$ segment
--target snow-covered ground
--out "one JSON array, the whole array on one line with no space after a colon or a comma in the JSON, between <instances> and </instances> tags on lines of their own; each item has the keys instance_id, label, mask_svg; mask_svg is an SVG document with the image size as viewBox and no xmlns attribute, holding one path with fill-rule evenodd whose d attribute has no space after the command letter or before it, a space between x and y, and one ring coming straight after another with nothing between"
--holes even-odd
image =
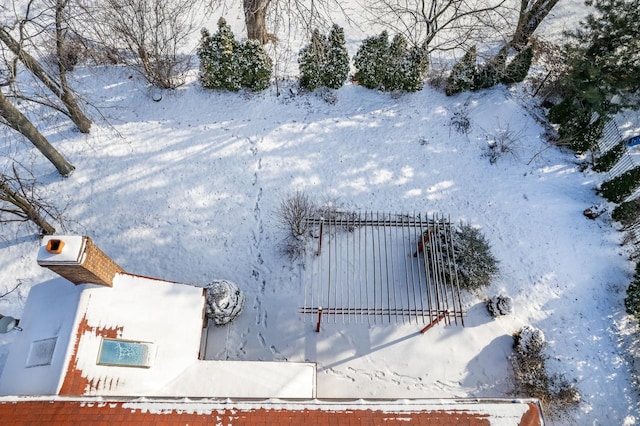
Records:
<instances>
[{"instance_id":1,"label":"snow-covered ground","mask_svg":"<svg viewBox=\"0 0 640 426\"><path fill-rule=\"evenodd\" d=\"M48 200L65 207L65 231L87 235L128 272L199 285L226 278L240 285L248 296L245 311L230 325L215 331L219 343L211 349L218 359L314 361L318 363L318 397L382 397L389 398L510 397L514 390L510 361L512 334L525 324L543 329L549 344L549 368L576 382L583 399L579 407L558 424L634 424L638 419L638 400L625 353L629 331L622 303L633 266L619 244L621 237L605 214L593 222L582 215L583 209L602 202L592 190L605 176L580 171L573 154L548 145L542 137L543 129L526 111L530 96L524 91L502 87L450 98L432 88L396 97L348 84L336 92L337 101L329 104L316 94L293 95L285 86L278 97L274 87L260 94L207 92L195 80L155 102L143 81L123 68L79 68L74 74L80 92L100 110L89 136L76 133L66 122L52 118L44 134L78 168L70 178L61 178L40 154L3 128L2 165L5 170L15 158L34 171ZM440 324L421 336L417 324L364 324L329 322L316 334L314 320L297 314L304 298L301 266L281 254L282 233L276 212L282 199L298 189L318 202L333 201L346 210L438 213L481 227L500 263L500 277L478 295L465 295L466 327ZM55 276L35 263L39 240L36 232L24 224L0 226L0 295L21 283L18 289L0 300L0 313L20 317L30 287ZM513 150L491 165L485 155L488 141L507 130L514 138ZM514 301L514 314L493 320L485 310L483 298L500 294L509 295ZM454 112L467 109L472 131L461 135L450 125ZM14 332L0 336L0 369L4 365ZM624 131L640 131L640 124L631 122Z\"/></svg>"}]
</instances>

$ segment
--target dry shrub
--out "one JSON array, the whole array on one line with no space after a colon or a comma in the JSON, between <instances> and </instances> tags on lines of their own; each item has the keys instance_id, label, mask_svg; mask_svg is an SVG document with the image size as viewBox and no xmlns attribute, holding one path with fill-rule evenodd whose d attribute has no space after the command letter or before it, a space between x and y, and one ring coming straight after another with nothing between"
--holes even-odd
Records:
<instances>
[{"instance_id":1,"label":"dry shrub","mask_svg":"<svg viewBox=\"0 0 640 426\"><path fill-rule=\"evenodd\" d=\"M530 326L524 326L519 332L514 335L514 355L512 359L515 380L518 392L529 397L537 398L541 403L544 410L554 416L560 416L579 403L581 397L575 385L567 380L563 374L550 375L547 370L546 363L547 357L544 353L547 343L542 331Z\"/></svg>"}]
</instances>

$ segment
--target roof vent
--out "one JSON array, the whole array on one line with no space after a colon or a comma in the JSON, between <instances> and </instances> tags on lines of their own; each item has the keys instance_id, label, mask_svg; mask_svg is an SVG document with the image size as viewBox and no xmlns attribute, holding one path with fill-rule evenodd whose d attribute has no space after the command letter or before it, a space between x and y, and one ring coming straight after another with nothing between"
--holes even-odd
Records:
<instances>
[{"instance_id":1,"label":"roof vent","mask_svg":"<svg viewBox=\"0 0 640 426\"><path fill-rule=\"evenodd\" d=\"M39 265L50 269L75 284L81 284L90 283L112 287L114 276L118 273L124 272L124 270L93 244L92 240L86 236L48 236L43 239L42 245L39 251L37 261Z\"/></svg>"}]
</instances>

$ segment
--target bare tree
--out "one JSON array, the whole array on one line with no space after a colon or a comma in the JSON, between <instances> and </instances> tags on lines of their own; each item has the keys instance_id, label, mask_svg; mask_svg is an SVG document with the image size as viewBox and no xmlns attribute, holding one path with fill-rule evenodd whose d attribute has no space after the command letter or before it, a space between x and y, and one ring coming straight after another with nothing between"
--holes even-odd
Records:
<instances>
[{"instance_id":1,"label":"bare tree","mask_svg":"<svg viewBox=\"0 0 640 426\"><path fill-rule=\"evenodd\" d=\"M472 43L486 35L485 23L491 22L494 27L500 25L495 22L495 13L501 19L506 0L376 0L362 5L363 9L371 16L372 20L397 33L405 36L410 43L416 46L427 45L429 51L455 49Z\"/></svg>"},{"instance_id":2,"label":"bare tree","mask_svg":"<svg viewBox=\"0 0 640 426\"><path fill-rule=\"evenodd\" d=\"M82 36L113 51L125 51L124 59L138 70L150 84L162 88L176 88L184 83L185 74L189 67L190 56L181 54L180 50L186 43L189 37L199 26L198 14L202 11L202 0L106 0L102 1L78 0L85 14L82 31Z\"/></svg>"},{"instance_id":3,"label":"bare tree","mask_svg":"<svg viewBox=\"0 0 640 426\"><path fill-rule=\"evenodd\" d=\"M7 98L0 90L0 122L10 127L23 135L32 142L35 147L53 164L62 176L69 176L73 171L76 168L68 162L48 141L38 130L25 115L20 112Z\"/></svg>"},{"instance_id":4,"label":"bare tree","mask_svg":"<svg viewBox=\"0 0 640 426\"><path fill-rule=\"evenodd\" d=\"M39 227L42 234L47 235L55 234L56 230L45 217L49 217L60 220L61 213L50 203L38 196L36 189L35 178L28 179L20 177L14 165L12 175L9 175L0 173L0 222L4 223L11 222L31 222Z\"/></svg>"},{"instance_id":5,"label":"bare tree","mask_svg":"<svg viewBox=\"0 0 640 426\"><path fill-rule=\"evenodd\" d=\"M520 0L520 6L517 26L509 45L517 51L522 50L526 45L533 34L541 23L560 0Z\"/></svg>"},{"instance_id":6,"label":"bare tree","mask_svg":"<svg viewBox=\"0 0 640 426\"><path fill-rule=\"evenodd\" d=\"M341 12L344 17L349 20L348 14L339 0L243 0L243 9L248 38L257 40L264 44L272 41L276 41L275 28L286 21L286 26L290 28L297 27L310 34L312 30L317 28L328 29L331 23L331 15L337 11ZM230 3L230 0L212 0L212 6Z\"/></svg>"},{"instance_id":7,"label":"bare tree","mask_svg":"<svg viewBox=\"0 0 640 426\"><path fill-rule=\"evenodd\" d=\"M34 19L30 16L32 0L27 4L26 15L21 20L18 26L19 35L17 39L10 33L10 29L7 25L0 23L0 40L30 72L38 78L64 105L64 109L56 108L60 111L65 113L82 133L88 133L91 126L91 120L85 115L68 83L66 76L66 70L61 65L62 43L64 19L63 14L69 0L55 0L55 29L57 61L59 74L58 79L49 73L44 66L25 49L25 45L31 45L35 44L25 35L24 26ZM36 27L46 26L47 22L37 22ZM41 19L45 19L41 13L35 13ZM14 69L14 76L18 72Z\"/></svg>"}]
</instances>

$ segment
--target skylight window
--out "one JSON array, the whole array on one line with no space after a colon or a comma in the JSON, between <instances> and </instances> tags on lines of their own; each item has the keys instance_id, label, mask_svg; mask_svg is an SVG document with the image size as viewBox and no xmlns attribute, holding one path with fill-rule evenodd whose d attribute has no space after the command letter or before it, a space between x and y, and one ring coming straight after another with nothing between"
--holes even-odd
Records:
<instances>
[{"instance_id":1,"label":"skylight window","mask_svg":"<svg viewBox=\"0 0 640 426\"><path fill-rule=\"evenodd\" d=\"M155 344L148 342L142 342L117 339L111 339L103 338L101 346L98 361L100 365L150 368L156 351Z\"/></svg>"},{"instance_id":2,"label":"skylight window","mask_svg":"<svg viewBox=\"0 0 640 426\"><path fill-rule=\"evenodd\" d=\"M57 341L57 337L53 337L32 342L27 356L26 367L32 367L49 365L51 364L55 348Z\"/></svg>"}]
</instances>

